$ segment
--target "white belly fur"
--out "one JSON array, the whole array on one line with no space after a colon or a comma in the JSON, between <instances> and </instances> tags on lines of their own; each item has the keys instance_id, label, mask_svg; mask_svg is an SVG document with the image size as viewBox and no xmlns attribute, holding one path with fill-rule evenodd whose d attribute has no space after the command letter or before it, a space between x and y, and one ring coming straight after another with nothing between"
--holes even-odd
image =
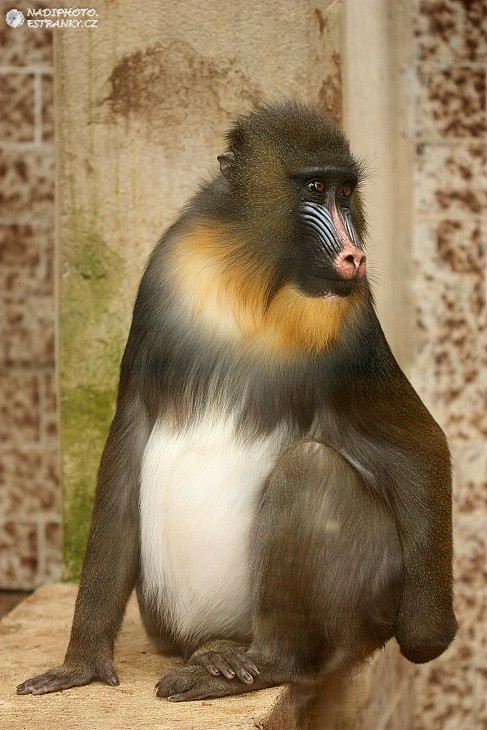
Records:
<instances>
[{"instance_id":1,"label":"white belly fur","mask_svg":"<svg viewBox=\"0 0 487 730\"><path fill-rule=\"evenodd\" d=\"M173 630L182 638L198 635L224 636L233 634L240 627L250 631L250 531L261 487L273 466L284 441L282 432L248 443L236 436L233 420L209 415L181 432L163 421L156 423L145 449L142 466L140 502L141 514L141 552L143 587L146 596L168 612Z\"/></svg>"}]
</instances>

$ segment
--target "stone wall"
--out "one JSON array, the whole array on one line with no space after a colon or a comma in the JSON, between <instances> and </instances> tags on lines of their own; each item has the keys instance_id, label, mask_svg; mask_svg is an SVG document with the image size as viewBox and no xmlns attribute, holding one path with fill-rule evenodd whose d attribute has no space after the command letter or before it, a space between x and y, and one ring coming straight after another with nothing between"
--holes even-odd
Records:
<instances>
[{"instance_id":1,"label":"stone wall","mask_svg":"<svg viewBox=\"0 0 487 730\"><path fill-rule=\"evenodd\" d=\"M487 674L485 660L487 645L487 314L486 302L487 280L486 74L487 46L487 4L481 0L460 3L454 0L414 0L413 63L409 66L412 156L414 160L413 241L414 264L411 283L416 309L415 324L419 338L412 376L417 389L446 432L450 442L455 476L454 503L456 609L461 629L453 646L438 660L417 670L414 730L479 730L487 726Z\"/></svg>"},{"instance_id":2,"label":"stone wall","mask_svg":"<svg viewBox=\"0 0 487 730\"><path fill-rule=\"evenodd\" d=\"M29 588L60 577L60 499L58 473L58 418L56 405L55 356L54 337L55 319L53 88L52 35L43 29L9 28L5 23L5 14L13 3L0 2L0 588Z\"/></svg>"}]
</instances>

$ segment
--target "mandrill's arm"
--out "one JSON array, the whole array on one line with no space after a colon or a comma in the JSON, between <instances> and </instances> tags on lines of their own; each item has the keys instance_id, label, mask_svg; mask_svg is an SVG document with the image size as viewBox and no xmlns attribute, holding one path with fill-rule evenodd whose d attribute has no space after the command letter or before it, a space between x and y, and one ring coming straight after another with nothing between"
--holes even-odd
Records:
<instances>
[{"instance_id":1,"label":"mandrill's arm","mask_svg":"<svg viewBox=\"0 0 487 730\"><path fill-rule=\"evenodd\" d=\"M127 601L136 579L139 568L139 534L138 485L140 461L146 437L146 418L137 394L131 396L127 392L119 397L119 403L101 461L91 527L75 610L69 645L63 665L23 682L17 689L18 694L44 694L86 684L96 678L113 685L119 684L113 665L113 645L121 624Z\"/></svg>"},{"instance_id":2,"label":"mandrill's arm","mask_svg":"<svg viewBox=\"0 0 487 730\"><path fill-rule=\"evenodd\" d=\"M339 449L362 474L371 489L382 496L394 515L402 547L404 570L403 590L395 634L404 656L414 663L431 661L446 649L454 637L457 626L452 606L452 537L450 456L445 436L425 407L395 361L376 320L376 331L363 348L365 356L347 371L346 366L334 396L337 421L347 423L350 431L346 436L342 433L339 439ZM377 346L370 349L373 339Z\"/></svg>"},{"instance_id":3,"label":"mandrill's arm","mask_svg":"<svg viewBox=\"0 0 487 730\"><path fill-rule=\"evenodd\" d=\"M411 661L418 663L430 661L440 655L453 640L457 626L452 605L452 520L450 456L445 436L404 377L388 383L392 396L401 403L401 408L396 410L396 422L392 431L395 441L387 470L390 474L389 501L394 512L402 547L405 574L403 591L395 634L403 655Z\"/></svg>"}]
</instances>

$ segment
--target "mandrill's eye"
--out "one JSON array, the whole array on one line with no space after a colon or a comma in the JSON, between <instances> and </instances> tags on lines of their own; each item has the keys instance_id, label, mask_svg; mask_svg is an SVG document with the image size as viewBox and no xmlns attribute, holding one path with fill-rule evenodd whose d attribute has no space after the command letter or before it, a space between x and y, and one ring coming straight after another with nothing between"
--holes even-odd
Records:
<instances>
[{"instance_id":1,"label":"mandrill's eye","mask_svg":"<svg viewBox=\"0 0 487 730\"><path fill-rule=\"evenodd\" d=\"M307 186L308 190L311 192L320 193L324 192L325 188L325 184L320 180L314 180L310 182L309 182Z\"/></svg>"},{"instance_id":2,"label":"mandrill's eye","mask_svg":"<svg viewBox=\"0 0 487 730\"><path fill-rule=\"evenodd\" d=\"M342 186L341 194L343 198L348 198L351 196L352 192L352 187L350 184L346 183Z\"/></svg>"}]
</instances>

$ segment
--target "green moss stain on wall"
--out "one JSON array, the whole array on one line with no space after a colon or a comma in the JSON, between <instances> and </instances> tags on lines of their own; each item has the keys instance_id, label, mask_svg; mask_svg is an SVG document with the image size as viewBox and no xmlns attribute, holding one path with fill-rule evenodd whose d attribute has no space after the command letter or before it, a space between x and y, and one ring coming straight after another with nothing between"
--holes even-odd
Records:
<instances>
[{"instance_id":1,"label":"green moss stain on wall","mask_svg":"<svg viewBox=\"0 0 487 730\"><path fill-rule=\"evenodd\" d=\"M123 291L125 267L121 255L111 249L93 227L74 221L69 226L67 238L63 243L64 269L62 273L61 364L61 379L64 387L74 387L80 384L94 384L105 389L113 386L113 372L110 366L113 356L120 358L123 344L119 338L124 335L124 326L117 302L117 292Z\"/></svg>"},{"instance_id":2,"label":"green moss stain on wall","mask_svg":"<svg viewBox=\"0 0 487 730\"><path fill-rule=\"evenodd\" d=\"M95 388L80 387L71 389L63 395L62 405L63 492L63 512L64 530L63 553L65 569L69 580L79 579L91 517L91 513L97 473L101 453L113 413L114 399L114 391L102 391Z\"/></svg>"},{"instance_id":3,"label":"green moss stain on wall","mask_svg":"<svg viewBox=\"0 0 487 730\"><path fill-rule=\"evenodd\" d=\"M73 214L63 233L63 263L61 295L60 360L61 390L61 434L64 540L63 550L67 580L78 580L83 560L90 520L98 465L114 409L119 366L128 329L128 325L118 303L119 293L124 290L125 266L121 255L109 247L98 232L96 223L87 221L82 213Z\"/></svg>"}]
</instances>

